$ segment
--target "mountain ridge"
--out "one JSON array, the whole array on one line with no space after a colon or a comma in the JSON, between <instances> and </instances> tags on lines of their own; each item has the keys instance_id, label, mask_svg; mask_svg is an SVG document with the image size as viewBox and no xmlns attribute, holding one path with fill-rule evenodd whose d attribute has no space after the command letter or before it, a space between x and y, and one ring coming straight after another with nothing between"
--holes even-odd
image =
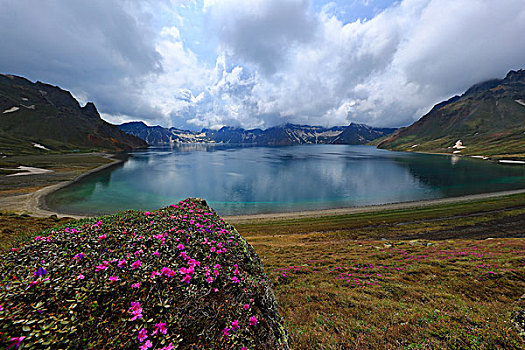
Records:
<instances>
[{"instance_id":1,"label":"mountain ridge","mask_svg":"<svg viewBox=\"0 0 525 350\"><path fill-rule=\"evenodd\" d=\"M264 130L260 129L245 129L237 127L225 126L217 130L204 129L198 132L173 128L166 128L159 126L147 126L144 122L136 121L119 125L120 130L142 138L151 145L164 145L174 143L210 143L243 144L266 146L283 146L299 144L364 144L397 130L393 128L375 128L360 124L351 123L347 126L337 126L329 128L318 126L302 125L289 123L278 126L274 126Z\"/></svg>"},{"instance_id":2,"label":"mountain ridge","mask_svg":"<svg viewBox=\"0 0 525 350\"><path fill-rule=\"evenodd\" d=\"M114 125L107 122L101 118L95 105L91 101L82 107L69 91L61 89L60 87L38 81L34 83L25 78L13 75L0 74L0 154L10 154L52 152L101 150L106 151L124 151L148 146L143 140L123 132Z\"/></svg>"},{"instance_id":3,"label":"mountain ridge","mask_svg":"<svg viewBox=\"0 0 525 350\"><path fill-rule=\"evenodd\" d=\"M525 155L525 70L509 71L504 79L493 79L473 85L461 95L455 96L446 101L438 103L426 114L410 126L398 130L389 136L381 139L377 142L379 148L402 151L410 151L489 156L494 155ZM458 149L457 141L462 141Z\"/></svg>"}]
</instances>

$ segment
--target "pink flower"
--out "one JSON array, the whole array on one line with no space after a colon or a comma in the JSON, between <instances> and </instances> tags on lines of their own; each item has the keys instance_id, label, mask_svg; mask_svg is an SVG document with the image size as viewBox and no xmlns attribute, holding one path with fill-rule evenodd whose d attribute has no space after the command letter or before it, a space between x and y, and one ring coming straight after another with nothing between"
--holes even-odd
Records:
<instances>
[{"instance_id":1,"label":"pink flower","mask_svg":"<svg viewBox=\"0 0 525 350\"><path fill-rule=\"evenodd\" d=\"M82 274L80 274L76 277L77 281L79 279L83 279L86 277Z\"/></svg>"},{"instance_id":2,"label":"pink flower","mask_svg":"<svg viewBox=\"0 0 525 350\"><path fill-rule=\"evenodd\" d=\"M213 278L210 276L205 280L210 284L213 282Z\"/></svg>"},{"instance_id":3,"label":"pink flower","mask_svg":"<svg viewBox=\"0 0 525 350\"><path fill-rule=\"evenodd\" d=\"M142 265L140 261L141 260L138 260L136 261L131 265L133 270L134 269L135 269L141 266Z\"/></svg>"},{"instance_id":4,"label":"pink flower","mask_svg":"<svg viewBox=\"0 0 525 350\"><path fill-rule=\"evenodd\" d=\"M99 272L104 270L108 268L108 266L100 264L101 265L96 266L96 271Z\"/></svg>"},{"instance_id":5,"label":"pink flower","mask_svg":"<svg viewBox=\"0 0 525 350\"><path fill-rule=\"evenodd\" d=\"M229 332L231 329L227 327L223 329L223 338L224 336L227 340L230 334Z\"/></svg>"},{"instance_id":6,"label":"pink flower","mask_svg":"<svg viewBox=\"0 0 525 350\"><path fill-rule=\"evenodd\" d=\"M98 237L100 241L101 240L102 240L106 238L106 234L104 234Z\"/></svg>"},{"instance_id":7,"label":"pink flower","mask_svg":"<svg viewBox=\"0 0 525 350\"><path fill-rule=\"evenodd\" d=\"M118 266L119 268L123 268L126 264L126 260L125 259L123 260L118 261Z\"/></svg>"},{"instance_id":8,"label":"pink flower","mask_svg":"<svg viewBox=\"0 0 525 350\"><path fill-rule=\"evenodd\" d=\"M145 214L143 215L147 216L151 215L151 212L147 211L143 213Z\"/></svg>"},{"instance_id":9,"label":"pink flower","mask_svg":"<svg viewBox=\"0 0 525 350\"><path fill-rule=\"evenodd\" d=\"M161 274L166 276L169 277L174 277L176 274L176 272L167 267L163 267L161 270Z\"/></svg>"},{"instance_id":10,"label":"pink flower","mask_svg":"<svg viewBox=\"0 0 525 350\"><path fill-rule=\"evenodd\" d=\"M139 250L138 250L135 252L134 253L135 256L137 256L143 253L143 250L141 249Z\"/></svg>"},{"instance_id":11,"label":"pink flower","mask_svg":"<svg viewBox=\"0 0 525 350\"><path fill-rule=\"evenodd\" d=\"M232 329L235 330L239 328L239 322L236 318L232 323Z\"/></svg>"},{"instance_id":12,"label":"pink flower","mask_svg":"<svg viewBox=\"0 0 525 350\"><path fill-rule=\"evenodd\" d=\"M175 348L171 342L169 345L160 349L161 350L171 350L175 349Z\"/></svg>"},{"instance_id":13,"label":"pink flower","mask_svg":"<svg viewBox=\"0 0 525 350\"><path fill-rule=\"evenodd\" d=\"M127 310L133 314L131 321L133 321L138 318L142 318L142 308L140 304L140 302L131 302L131 307Z\"/></svg>"},{"instance_id":14,"label":"pink flower","mask_svg":"<svg viewBox=\"0 0 525 350\"><path fill-rule=\"evenodd\" d=\"M139 331L138 335L138 339L141 343L142 342L148 337L147 332L148 331L144 328L143 328Z\"/></svg>"},{"instance_id":15,"label":"pink flower","mask_svg":"<svg viewBox=\"0 0 525 350\"><path fill-rule=\"evenodd\" d=\"M250 305L248 304L246 304L243 306L244 310L248 310L250 307Z\"/></svg>"},{"instance_id":16,"label":"pink flower","mask_svg":"<svg viewBox=\"0 0 525 350\"><path fill-rule=\"evenodd\" d=\"M235 276L231 278L232 282L235 283L239 283L240 282L238 278Z\"/></svg>"},{"instance_id":17,"label":"pink flower","mask_svg":"<svg viewBox=\"0 0 525 350\"><path fill-rule=\"evenodd\" d=\"M130 287L134 288L138 288L136 289L140 288L141 284L141 282L136 283L132 284L133 285Z\"/></svg>"},{"instance_id":18,"label":"pink flower","mask_svg":"<svg viewBox=\"0 0 525 350\"><path fill-rule=\"evenodd\" d=\"M251 316L253 317L250 317L249 321L251 326L255 326L257 323L257 318L255 316Z\"/></svg>"},{"instance_id":19,"label":"pink flower","mask_svg":"<svg viewBox=\"0 0 525 350\"><path fill-rule=\"evenodd\" d=\"M10 339L11 342L15 342L9 347L11 347L15 346L16 349L18 349L22 341L27 337L23 336L20 336L22 337L14 337Z\"/></svg>"},{"instance_id":20,"label":"pink flower","mask_svg":"<svg viewBox=\"0 0 525 350\"><path fill-rule=\"evenodd\" d=\"M187 274L183 277L182 282L189 283L190 283L191 277L192 279L191 275Z\"/></svg>"},{"instance_id":21,"label":"pink flower","mask_svg":"<svg viewBox=\"0 0 525 350\"><path fill-rule=\"evenodd\" d=\"M141 350L147 350L147 349L152 347L154 345L150 342L152 341L147 340L143 345L138 348Z\"/></svg>"},{"instance_id":22,"label":"pink flower","mask_svg":"<svg viewBox=\"0 0 525 350\"><path fill-rule=\"evenodd\" d=\"M157 249L153 254L153 255L158 257L159 255L159 253Z\"/></svg>"},{"instance_id":23,"label":"pink flower","mask_svg":"<svg viewBox=\"0 0 525 350\"><path fill-rule=\"evenodd\" d=\"M182 243L178 245L177 248L177 249L181 250L184 250L185 247Z\"/></svg>"},{"instance_id":24,"label":"pink flower","mask_svg":"<svg viewBox=\"0 0 525 350\"><path fill-rule=\"evenodd\" d=\"M156 324L155 325L156 328L155 332L160 331L161 333L166 335L167 334L166 323L158 323Z\"/></svg>"},{"instance_id":25,"label":"pink flower","mask_svg":"<svg viewBox=\"0 0 525 350\"><path fill-rule=\"evenodd\" d=\"M110 276L109 279L110 281L115 282L121 279L117 276Z\"/></svg>"}]
</instances>

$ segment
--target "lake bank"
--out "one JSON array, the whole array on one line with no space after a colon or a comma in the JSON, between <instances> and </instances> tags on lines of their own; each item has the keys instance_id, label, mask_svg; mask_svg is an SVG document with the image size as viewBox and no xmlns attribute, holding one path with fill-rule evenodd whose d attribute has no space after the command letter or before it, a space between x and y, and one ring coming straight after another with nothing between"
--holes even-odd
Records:
<instances>
[{"instance_id":1,"label":"lake bank","mask_svg":"<svg viewBox=\"0 0 525 350\"><path fill-rule=\"evenodd\" d=\"M248 210L246 211L237 209L235 214L225 214L220 210L217 211L224 217L228 218L232 217L237 221L264 220L286 218L317 217L331 215L345 215L353 213L381 211L408 208L415 208L457 202L462 202L507 195L515 193L521 193L525 192L524 188L519 188L505 191L494 189L487 193L481 193L462 195L453 193L443 198L429 198L418 199L418 194L415 200L410 200L410 196L406 197L403 191L402 198L393 196L383 204L377 204L373 203L369 204L338 203L332 203L328 205L322 202L317 206L315 202L309 203L306 209L299 206L296 208L282 206L284 210L279 210L283 204L278 204L268 213L252 213ZM102 159L106 164L93 164L80 170L76 174L71 174L62 181L57 181L53 174L49 174L25 176L19 176L20 180L32 180L42 178L47 179L48 183L24 194L15 193L12 195L7 196L0 191L0 210L12 211L19 213L25 213L42 217L53 215L64 217L74 217L79 218L84 217L102 215L78 211L73 211L54 209L55 206L46 206L45 198L50 195L54 195L56 191L72 185L77 185L79 181L92 174L96 177L104 172L103 181L96 185L106 192L109 179L113 177L113 172L119 173L126 167L119 167L115 171L105 172L103 170L122 163L122 159L116 159L115 155L103 154L92 154L91 156L99 158L99 163ZM343 177L344 174L355 173L360 166L362 156L368 156L370 151L367 147L364 151L360 149L356 154L353 148L346 148L340 147L326 150L325 147L318 150L332 158L325 166L329 166L330 172L336 172L339 180ZM259 178L259 180L253 180L250 174L244 175L237 173L243 169L229 169L228 159L208 158L211 156L206 152L194 152L192 153L186 153L184 157L180 157L174 160L178 161L191 155L204 156L209 157L200 159L202 163L207 164L206 161L211 162L211 166L219 160L226 164L217 170L227 171L228 179L224 180L219 176L220 181L215 181L215 176L213 181L215 187L222 187L223 183L227 187L232 187L239 177L250 178L250 182L246 182L243 186L256 185L260 182L261 176L257 173L252 175ZM316 168L308 168L308 170L313 169L319 174L314 174L314 180L318 182L325 179L328 183L332 178L319 178L320 171L317 163L319 159L312 163L305 163L304 158L311 153L310 148L306 148L298 154L295 154L295 148L289 150L285 148L276 148L278 149L262 150L266 152L261 155L265 157L272 156L278 151L277 159L281 161L284 159L289 162L288 158L291 156L300 158L298 160L294 160L292 166L299 164L303 167L310 166L316 166ZM407 161L403 159L394 169L398 171L401 169L403 176L415 174L417 178L426 177L428 172L424 167L436 160L432 159L427 160L413 168L404 163ZM472 164L468 163L459 168L455 163L447 171L451 173L439 181L442 183L449 183L450 179L457 175L454 173L459 170L463 176L471 171L469 166L475 166L482 162L474 160ZM370 188L366 186L364 191L354 188L345 189L344 182L340 182L340 186L331 190L336 191L344 191L361 196L366 196ZM203 197L209 202L212 207L220 209L220 202L213 201L206 194L190 193L185 196L198 196ZM396 160L398 152L382 151L380 162L383 164L393 156ZM148 170L147 177L147 182L155 184L160 180L155 177L155 170L152 175ZM176 162L175 166L178 178L177 182L189 180L180 171ZM290 179L293 173L281 173L289 170L286 168L277 168L281 171L280 175L285 179ZM241 157L234 149L222 153L229 157ZM170 153L165 151L161 162L163 162L167 159L167 164L170 165ZM167 171L169 176L171 166L166 166L162 163L157 168L160 166L163 171ZM144 152L148 166L151 162L151 156ZM338 161L345 162L348 157L351 157L350 163L343 166ZM85 155L70 155L79 158L75 161L82 161ZM203 185L209 187L207 181L199 181L199 187ZM165 150L161 149L153 149L152 153L157 154ZM161 207L170 203L159 203L155 208ZM129 168L135 168L137 160ZM111 197L118 197L118 194L112 193ZM289 181L291 185L295 185L296 181ZM349 185L355 187L356 183L349 183ZM129 208L117 208L121 211ZM492 166L498 171L499 166ZM138 158L144 157L144 155L139 154ZM444 159L435 159L442 162ZM137 193L138 196L144 193ZM244 162L246 155L242 159ZM150 179L150 174L154 177ZM284 191L283 193L278 195L285 195ZM277 182L278 178L273 179ZM216 171L215 174L221 174ZM135 202L135 196L132 201ZM335 151L340 153L332 153ZM448 161L445 166L450 163ZM92 177L87 181L91 181ZM286 186L282 189L286 190ZM155 192L151 193L155 196ZM157 170L157 174L159 169L152 169Z\"/></svg>"},{"instance_id":2,"label":"lake bank","mask_svg":"<svg viewBox=\"0 0 525 350\"><path fill-rule=\"evenodd\" d=\"M80 215L74 215L62 213L50 209L45 206L44 201L45 196L59 189L70 185L87 176L116 165L122 163L123 159L117 159L121 155L104 153L90 153L88 154L70 154L46 156L40 156L42 159L38 161L55 170L46 172L45 174L28 175L23 177L22 181L17 181L11 177L9 182L0 194L0 211L12 212L20 214L29 214L36 217L47 217L53 215L60 217L66 217L81 218L86 216ZM14 157L16 162L28 162L32 164L38 156ZM38 181L34 180L38 175Z\"/></svg>"},{"instance_id":3,"label":"lake bank","mask_svg":"<svg viewBox=\"0 0 525 350\"><path fill-rule=\"evenodd\" d=\"M203 197L221 216L275 214L372 206L460 197L470 195L525 189L524 169L520 166L501 165L476 159L386 151L367 146L327 145L305 145L289 147L265 147L237 148L224 146L195 148L177 147L170 148L160 147L134 152L125 163L108 171L101 171L69 186L53 192L46 197L47 206L58 212L79 215L97 216L130 209L153 210L188 197Z\"/></svg>"}]
</instances>

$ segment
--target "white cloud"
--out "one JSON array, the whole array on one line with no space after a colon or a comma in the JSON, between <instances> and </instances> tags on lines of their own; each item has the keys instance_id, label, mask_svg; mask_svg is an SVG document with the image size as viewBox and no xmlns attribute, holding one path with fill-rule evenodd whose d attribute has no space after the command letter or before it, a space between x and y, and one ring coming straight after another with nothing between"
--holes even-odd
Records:
<instances>
[{"instance_id":1,"label":"white cloud","mask_svg":"<svg viewBox=\"0 0 525 350\"><path fill-rule=\"evenodd\" d=\"M116 122L141 119L153 124L182 127L219 127L223 125L264 128L287 122L332 126L358 122L379 126L401 126L411 123L430 109L433 104L465 90L472 84L491 78L503 77L508 70L522 68L525 55L525 3L521 0L404 0L387 6L385 0L361 2L311 0L183 0L110 2L99 0L79 3L62 0L54 0L45 4L37 0L19 1L0 0L0 36L4 38L0 55L0 66L5 72L18 74L60 85L85 100L93 100L106 118ZM375 16L346 23L343 18L355 18L343 12L365 6Z\"/></svg>"}]
</instances>

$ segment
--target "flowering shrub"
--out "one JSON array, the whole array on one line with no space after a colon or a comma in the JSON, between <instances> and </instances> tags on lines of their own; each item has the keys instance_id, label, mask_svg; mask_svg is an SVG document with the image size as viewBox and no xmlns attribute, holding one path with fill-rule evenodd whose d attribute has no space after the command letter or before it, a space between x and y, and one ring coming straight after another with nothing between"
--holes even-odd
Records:
<instances>
[{"instance_id":1,"label":"flowering shrub","mask_svg":"<svg viewBox=\"0 0 525 350\"><path fill-rule=\"evenodd\" d=\"M67 227L42 232L34 239L0 255L0 348L47 348L105 348L109 344L115 348L156 349L213 348L220 349L288 349L287 333L278 314L275 299L260 261L253 249L236 231L213 212L203 200L187 199L169 207L151 212L129 211L115 215L69 223Z\"/></svg>"}]
</instances>

